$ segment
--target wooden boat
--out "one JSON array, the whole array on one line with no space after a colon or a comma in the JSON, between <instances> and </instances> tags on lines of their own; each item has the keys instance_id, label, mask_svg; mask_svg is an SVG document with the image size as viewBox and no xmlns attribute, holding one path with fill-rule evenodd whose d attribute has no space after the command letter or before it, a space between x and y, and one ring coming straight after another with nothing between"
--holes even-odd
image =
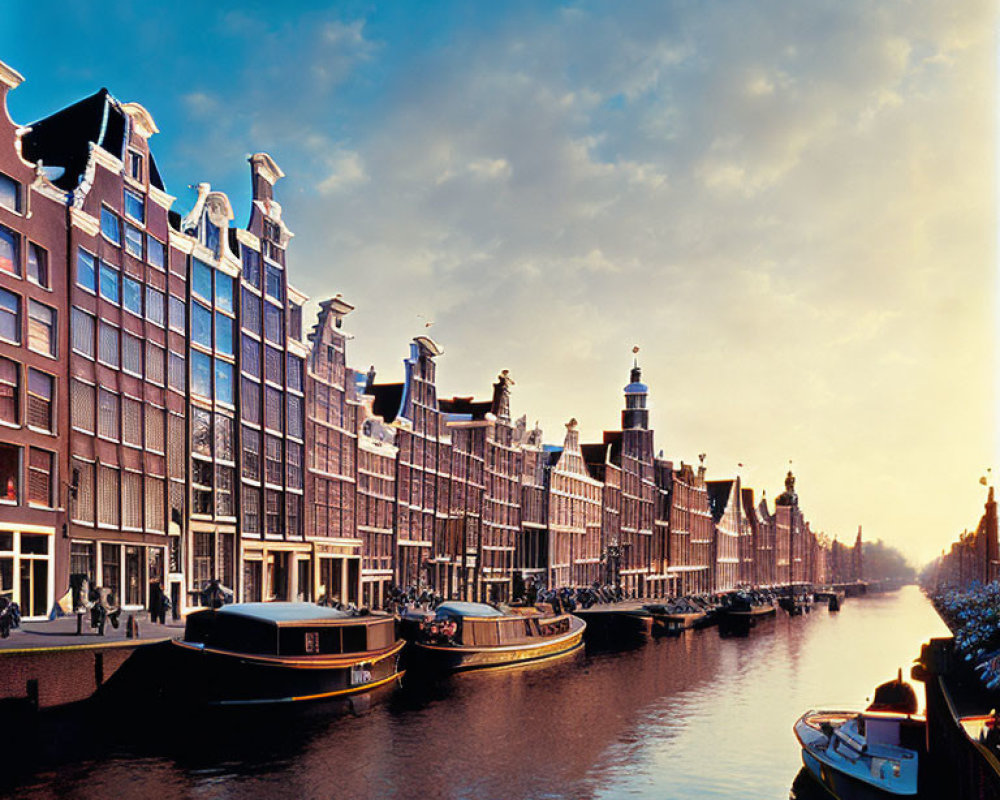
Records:
<instances>
[{"instance_id":1,"label":"wooden boat","mask_svg":"<svg viewBox=\"0 0 1000 800\"><path fill-rule=\"evenodd\" d=\"M638 601L624 601L616 603L602 603L593 605L587 608L577 608L572 613L587 623L585 637L589 643L642 643L652 634L653 624L652 614Z\"/></svg>"},{"instance_id":2,"label":"wooden boat","mask_svg":"<svg viewBox=\"0 0 1000 800\"><path fill-rule=\"evenodd\" d=\"M652 615L654 633L671 635L678 634L684 630L706 626L710 621L709 614L707 610L686 599L682 599L664 604L648 604L645 608Z\"/></svg>"},{"instance_id":3,"label":"wooden boat","mask_svg":"<svg viewBox=\"0 0 1000 800\"><path fill-rule=\"evenodd\" d=\"M465 602L445 602L432 612L409 611L404 615L403 626L404 636L410 641L415 661L422 667L434 671L453 671L505 667L550 660L570 655L581 647L586 623L573 615L551 613L534 607L512 608L507 614L485 604Z\"/></svg>"},{"instance_id":4,"label":"wooden boat","mask_svg":"<svg viewBox=\"0 0 1000 800\"><path fill-rule=\"evenodd\" d=\"M924 750L926 720L915 713L917 707L916 696L911 687L903 682L900 678L878 687L874 702L863 712L835 711L809 711L795 723L794 732L802 748L803 764L816 779L838 800L876 800L917 794L919 762Z\"/></svg>"},{"instance_id":5,"label":"wooden boat","mask_svg":"<svg viewBox=\"0 0 1000 800\"><path fill-rule=\"evenodd\" d=\"M777 610L772 600L762 595L750 594L743 592L733 592L727 596L727 603L719 610L727 622L753 622L762 618L776 615Z\"/></svg>"},{"instance_id":6,"label":"wooden boat","mask_svg":"<svg viewBox=\"0 0 1000 800\"><path fill-rule=\"evenodd\" d=\"M307 603L276 602L235 604L189 614L183 639L173 641L178 670L171 682L174 697L212 706L244 706L338 699L349 701L352 707L369 701L374 691L391 687L400 680L399 657L405 642L397 638L395 617L383 614L359 614Z\"/></svg>"}]
</instances>

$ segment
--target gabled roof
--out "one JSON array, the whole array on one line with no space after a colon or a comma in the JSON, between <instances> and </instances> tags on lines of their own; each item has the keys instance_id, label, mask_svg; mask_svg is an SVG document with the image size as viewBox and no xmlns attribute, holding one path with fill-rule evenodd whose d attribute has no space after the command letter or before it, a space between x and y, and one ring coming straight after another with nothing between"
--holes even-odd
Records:
<instances>
[{"instance_id":1,"label":"gabled roof","mask_svg":"<svg viewBox=\"0 0 1000 800\"><path fill-rule=\"evenodd\" d=\"M32 124L22 139L22 153L25 159L34 162L41 160L46 166L61 167L66 171L53 182L64 190L71 191L79 184L88 164L91 143L99 146L117 158L123 159L125 154L128 115L105 87L100 91ZM151 152L149 162L150 183L161 191L165 189Z\"/></svg>"}]
</instances>

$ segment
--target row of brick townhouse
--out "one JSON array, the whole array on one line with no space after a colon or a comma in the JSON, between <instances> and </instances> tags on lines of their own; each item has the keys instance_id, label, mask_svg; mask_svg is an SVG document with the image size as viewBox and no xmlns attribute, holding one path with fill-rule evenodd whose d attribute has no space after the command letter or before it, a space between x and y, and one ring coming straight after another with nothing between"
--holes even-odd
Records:
<instances>
[{"instance_id":1,"label":"row of brick townhouse","mask_svg":"<svg viewBox=\"0 0 1000 800\"><path fill-rule=\"evenodd\" d=\"M17 127L6 112L7 93L22 81L17 73L0 63L0 396L0 593L14 597L33 618L46 614L76 574L113 589L128 607L147 606L165 591L178 612L197 607L200 589L216 578L243 600L325 599L381 606L393 586L430 586L451 597L507 601L527 581L551 587L613 582L640 596L698 592L824 579L826 547L805 522L791 481L771 512L739 480L707 481L704 463L696 468L655 455L646 386L637 361L631 368L618 430L605 431L600 443L582 443L576 420L568 422L560 444L545 444L542 430L512 415L513 379L502 370L487 397L438 398L436 372L442 348L426 335L413 338L400 382L378 382L374 366L363 373L350 368L345 322L354 307L339 295L323 301L310 333L303 332L305 297L289 280L291 234L274 190L284 173L267 153L250 156L250 214L246 227L236 226L229 197L203 183L188 211L176 211L148 143L158 130L151 114L137 103L121 103L105 89L26 127Z\"/></svg>"},{"instance_id":2,"label":"row of brick townhouse","mask_svg":"<svg viewBox=\"0 0 1000 800\"><path fill-rule=\"evenodd\" d=\"M994 486L989 485L983 514L974 530L965 530L940 557L933 572L929 577L931 587L938 592L950 589L967 589L976 584L986 584L1000 579L1000 540L998 536L998 517ZM862 566L859 556L851 567L860 574Z\"/></svg>"}]
</instances>

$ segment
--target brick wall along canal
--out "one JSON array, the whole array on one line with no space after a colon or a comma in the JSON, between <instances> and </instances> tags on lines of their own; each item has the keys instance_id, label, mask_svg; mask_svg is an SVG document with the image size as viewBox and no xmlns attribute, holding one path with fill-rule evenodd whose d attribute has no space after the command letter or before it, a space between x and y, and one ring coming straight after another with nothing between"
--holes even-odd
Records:
<instances>
[{"instance_id":1,"label":"brick wall along canal","mask_svg":"<svg viewBox=\"0 0 1000 800\"><path fill-rule=\"evenodd\" d=\"M76 713L40 719L35 730L16 733L20 747L17 786L6 786L17 797L213 798L316 797L530 798L786 798L802 763L790 726L806 708L822 706L861 707L876 685L909 666L928 637L947 634L932 608L914 586L897 592L848 600L838 615L820 609L806 616L765 621L745 639L721 638L717 629L687 632L679 638L663 638L629 652L590 654L551 667L459 676L426 691L406 690L364 716L331 720L318 707L306 713L170 719L168 711L113 719ZM821 796L799 790L798 797Z\"/></svg>"}]
</instances>

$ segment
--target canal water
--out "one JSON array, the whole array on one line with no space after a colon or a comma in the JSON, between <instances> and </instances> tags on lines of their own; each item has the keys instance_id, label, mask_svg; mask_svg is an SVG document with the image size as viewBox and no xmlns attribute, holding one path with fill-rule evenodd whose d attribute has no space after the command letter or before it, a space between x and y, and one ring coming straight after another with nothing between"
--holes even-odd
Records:
<instances>
[{"instance_id":1,"label":"canal water","mask_svg":"<svg viewBox=\"0 0 1000 800\"><path fill-rule=\"evenodd\" d=\"M8 792L20 798L285 798L573 798L652 798L674 800L822 798L822 792L804 777L791 725L809 707L861 708L877 684L909 668L926 639L948 633L927 601L914 586L896 592L847 600L839 614L820 607L808 616L765 620L745 638L723 638L717 629L691 631L624 652L594 652L548 667L456 676L433 687L411 687L361 716L329 720L318 707L305 713L228 718L174 717L169 710L153 716L140 708L126 717L78 714L40 721L36 730L15 734L4 724L5 735L19 737L19 763L4 768Z\"/></svg>"}]
</instances>

